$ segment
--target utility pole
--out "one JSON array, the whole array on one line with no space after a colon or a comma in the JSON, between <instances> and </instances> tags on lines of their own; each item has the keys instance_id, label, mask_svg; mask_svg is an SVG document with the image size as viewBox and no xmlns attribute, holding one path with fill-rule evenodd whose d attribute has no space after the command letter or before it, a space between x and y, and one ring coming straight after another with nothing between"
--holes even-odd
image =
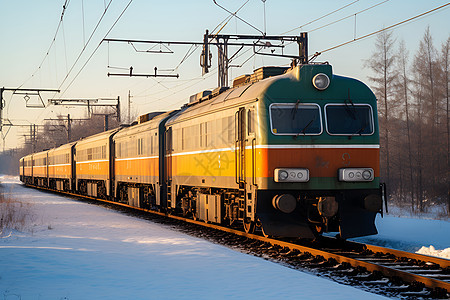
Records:
<instances>
[{"instance_id":1,"label":"utility pole","mask_svg":"<svg viewBox=\"0 0 450 300\"><path fill-rule=\"evenodd\" d=\"M75 121L89 121L90 119L89 117L88 119L84 118L74 119L70 117L70 114L68 114L66 119L60 118L56 119L48 118L43 120L46 121L50 121L63 122L67 122L67 125L63 124L58 125L52 124L50 125L55 127L57 126L62 127L66 130L67 134L67 143L70 143L72 140L72 122Z\"/></svg>"},{"instance_id":2,"label":"utility pole","mask_svg":"<svg viewBox=\"0 0 450 300\"><path fill-rule=\"evenodd\" d=\"M68 114L67 117L67 142L69 143L71 140L71 123L70 114Z\"/></svg>"},{"instance_id":3,"label":"utility pole","mask_svg":"<svg viewBox=\"0 0 450 300\"><path fill-rule=\"evenodd\" d=\"M116 112L116 117L119 124L121 120L120 100L120 96L117 97Z\"/></svg>"},{"instance_id":4,"label":"utility pole","mask_svg":"<svg viewBox=\"0 0 450 300\"><path fill-rule=\"evenodd\" d=\"M128 118L127 120L130 125L131 122L131 112L130 114L131 106L131 98L130 91L129 89L128 96Z\"/></svg>"},{"instance_id":5,"label":"utility pole","mask_svg":"<svg viewBox=\"0 0 450 300\"><path fill-rule=\"evenodd\" d=\"M29 125L30 129L30 132L29 137L30 135L31 152L34 153L36 149L36 124L31 124Z\"/></svg>"}]
</instances>

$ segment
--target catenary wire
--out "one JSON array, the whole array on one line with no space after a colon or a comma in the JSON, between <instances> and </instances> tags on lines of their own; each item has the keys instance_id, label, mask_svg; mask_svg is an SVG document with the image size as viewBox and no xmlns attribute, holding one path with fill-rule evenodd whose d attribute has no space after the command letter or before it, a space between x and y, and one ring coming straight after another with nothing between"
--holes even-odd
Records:
<instances>
[{"instance_id":1,"label":"catenary wire","mask_svg":"<svg viewBox=\"0 0 450 300\"><path fill-rule=\"evenodd\" d=\"M337 23L352 17L358 16L357 15L372 9L376 7L389 1L391 0L385 0L383 1L378 3L372 6L365 9L359 11L355 13L342 18L324 25L307 31L310 33L314 31L319 30L321 29Z\"/></svg>"},{"instance_id":2,"label":"catenary wire","mask_svg":"<svg viewBox=\"0 0 450 300\"><path fill-rule=\"evenodd\" d=\"M335 10L320 17L304 24L295 28L285 32L280 35L284 35L291 32L301 28L305 26L309 25L324 18L333 14L341 10L354 4L360 0L356 0L342 7Z\"/></svg>"},{"instance_id":3,"label":"catenary wire","mask_svg":"<svg viewBox=\"0 0 450 300\"><path fill-rule=\"evenodd\" d=\"M94 29L89 37L87 41L84 45L77 58L61 83L58 89L62 89L61 88L65 82L76 65L92 39L93 36L97 30L100 24L107 12L112 2L112 0L110 0L102 15L96 25Z\"/></svg>"},{"instance_id":4,"label":"catenary wire","mask_svg":"<svg viewBox=\"0 0 450 300\"><path fill-rule=\"evenodd\" d=\"M115 26L121 18L133 1L134 0L130 0L129 2L118 17L111 27L105 35L103 39L102 39L94 50L83 65L78 72L64 90L61 94L61 97L73 83L86 66L88 63L92 58L102 44L102 40L105 39Z\"/></svg>"},{"instance_id":5,"label":"catenary wire","mask_svg":"<svg viewBox=\"0 0 450 300\"><path fill-rule=\"evenodd\" d=\"M18 90L20 88L27 83L30 79L34 77L39 70L40 70L48 56L56 40L57 35L62 25L65 12L70 2L70 0L66 0L63 6L63 10L62 10L60 18L56 31L48 49L41 62L37 69L33 72L31 76L25 80L22 84L18 86Z\"/></svg>"},{"instance_id":6,"label":"catenary wire","mask_svg":"<svg viewBox=\"0 0 450 300\"><path fill-rule=\"evenodd\" d=\"M321 54L338 48L357 41L364 39L382 32L396 27L409 22L416 19L424 16L431 13L446 7L450 4L450 2L425 12L397 23L387 27L373 32L354 39L340 44L326 49L319 52L316 54Z\"/></svg>"}]
</instances>

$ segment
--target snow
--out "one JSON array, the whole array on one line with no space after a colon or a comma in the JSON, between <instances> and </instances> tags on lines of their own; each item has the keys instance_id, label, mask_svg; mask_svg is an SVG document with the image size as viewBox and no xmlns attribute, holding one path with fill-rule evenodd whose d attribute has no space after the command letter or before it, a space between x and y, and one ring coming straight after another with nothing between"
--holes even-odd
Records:
<instances>
[{"instance_id":1,"label":"snow","mask_svg":"<svg viewBox=\"0 0 450 300\"><path fill-rule=\"evenodd\" d=\"M442 257L443 258L450 259L450 248L449 248L442 250L436 250L434 246L430 245L430 247L426 247L424 246L415 253L417 253L432 256Z\"/></svg>"},{"instance_id":2,"label":"snow","mask_svg":"<svg viewBox=\"0 0 450 300\"><path fill-rule=\"evenodd\" d=\"M380 299L384 297L344 285L256 257L250 256L210 242L178 232L168 226L136 218L105 208L24 187L17 178L0 175L0 181L7 196L19 201L25 209L29 222L23 229L0 232L0 294L5 299L209 299L231 298L268 299L276 298L335 299ZM450 258L450 222L446 220L419 219L386 215L382 218L378 216L376 222L379 234L354 240L401 250Z\"/></svg>"},{"instance_id":3,"label":"snow","mask_svg":"<svg viewBox=\"0 0 450 300\"><path fill-rule=\"evenodd\" d=\"M429 246L440 250L432 251L428 251L428 253L420 252L422 254L436 256L445 255L450 252L450 222L447 220L422 219L411 217L402 217L386 215L382 218L377 215L376 223L378 234L376 235L352 239L358 242L371 244L410 252L417 252L425 246ZM447 255L443 258L449 258Z\"/></svg>"},{"instance_id":4,"label":"snow","mask_svg":"<svg viewBox=\"0 0 450 300\"><path fill-rule=\"evenodd\" d=\"M9 197L24 203L31 203L32 222L24 230L4 232L0 241L0 294L5 299L190 299L221 299L225 298L260 299L381 299L385 297L344 285L253 256L244 254L210 242L178 232L167 226L132 217L101 207L24 187L14 178L3 176L0 180Z\"/></svg>"}]
</instances>

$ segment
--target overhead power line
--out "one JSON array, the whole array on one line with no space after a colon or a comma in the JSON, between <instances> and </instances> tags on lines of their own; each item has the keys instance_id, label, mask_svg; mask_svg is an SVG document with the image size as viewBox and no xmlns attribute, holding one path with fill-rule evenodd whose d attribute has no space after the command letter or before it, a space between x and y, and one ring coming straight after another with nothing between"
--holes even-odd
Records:
<instances>
[{"instance_id":1,"label":"overhead power line","mask_svg":"<svg viewBox=\"0 0 450 300\"><path fill-rule=\"evenodd\" d=\"M86 61L74 77L63 91L61 94L62 97L64 94L67 90L73 83L92 58L102 44L102 42L109 34L121 18L133 1L134 0L130 0L128 4L126 6L113 24L105 35L104 37L93 51Z\"/></svg>"},{"instance_id":2,"label":"overhead power line","mask_svg":"<svg viewBox=\"0 0 450 300\"><path fill-rule=\"evenodd\" d=\"M224 10L231 15L235 17L241 21L254 29L259 32L263 35L265 35L266 34L259 29L243 19L241 17L237 16L237 13L238 12L234 13L230 11L224 7L218 4L216 0L213 0L214 4L215 4L219 7ZM243 4L245 5L248 1L247 2ZM241 9L243 6L242 4ZM356 0L358 1L360 0Z\"/></svg>"},{"instance_id":3,"label":"overhead power line","mask_svg":"<svg viewBox=\"0 0 450 300\"><path fill-rule=\"evenodd\" d=\"M112 0L110 0L103 12L102 16L100 18L91 34L88 39L87 42L84 43L84 45L77 58L61 83L59 87L60 90L61 88L78 62L84 52L85 51L93 36L97 30L100 24L107 12L112 2ZM83 31L83 36L84 34L84 29Z\"/></svg>"},{"instance_id":4,"label":"overhead power line","mask_svg":"<svg viewBox=\"0 0 450 300\"><path fill-rule=\"evenodd\" d=\"M324 18L329 16L337 12L354 4L360 0L356 0L342 7L335 10L320 17L304 24L302 25L285 32L280 35L283 35L289 33L296 30L300 29L305 26L309 25Z\"/></svg>"},{"instance_id":5,"label":"overhead power line","mask_svg":"<svg viewBox=\"0 0 450 300\"><path fill-rule=\"evenodd\" d=\"M56 31L48 49L37 69L33 72L33 74L20 85L19 84L18 89L20 88L32 78L36 75L36 73L40 70L48 56L54 44L55 44L56 38L60 29L61 25L62 25L65 12L70 2L70 0L66 0L63 6L63 9L61 13L60 20L57 27Z\"/></svg>"},{"instance_id":6,"label":"overhead power line","mask_svg":"<svg viewBox=\"0 0 450 300\"><path fill-rule=\"evenodd\" d=\"M415 16L402 21L382 29L376 31L354 39L343 43L324 50L313 55L316 56L322 54L322 53L330 51L348 44L364 39L382 32L393 28L409 22L416 19L424 16L431 13L444 8L450 5L450 2L430 10Z\"/></svg>"},{"instance_id":7,"label":"overhead power line","mask_svg":"<svg viewBox=\"0 0 450 300\"><path fill-rule=\"evenodd\" d=\"M372 6L365 9L359 11L355 13L342 18L337 20L321 26L307 31L310 33L317 30L324 28L342 21L352 17L356 17L357 15L372 9L376 7L389 1L391 0L385 0L383 1L378 3Z\"/></svg>"}]
</instances>

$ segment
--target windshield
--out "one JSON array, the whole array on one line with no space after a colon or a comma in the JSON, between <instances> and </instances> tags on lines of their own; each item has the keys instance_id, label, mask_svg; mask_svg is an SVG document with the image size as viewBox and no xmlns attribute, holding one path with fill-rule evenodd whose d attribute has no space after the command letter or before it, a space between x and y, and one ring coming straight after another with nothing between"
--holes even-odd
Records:
<instances>
[{"instance_id":1,"label":"windshield","mask_svg":"<svg viewBox=\"0 0 450 300\"><path fill-rule=\"evenodd\" d=\"M294 103L290 104L273 104L270 106L271 124L271 129L274 134L285 135L317 135L322 133L320 107L315 104L307 104Z\"/></svg>"},{"instance_id":2,"label":"windshield","mask_svg":"<svg viewBox=\"0 0 450 300\"><path fill-rule=\"evenodd\" d=\"M327 130L329 134L340 135L370 135L374 133L373 119L371 106L351 103L347 103L345 104L332 104L326 105L325 110L327 126Z\"/></svg>"}]
</instances>

